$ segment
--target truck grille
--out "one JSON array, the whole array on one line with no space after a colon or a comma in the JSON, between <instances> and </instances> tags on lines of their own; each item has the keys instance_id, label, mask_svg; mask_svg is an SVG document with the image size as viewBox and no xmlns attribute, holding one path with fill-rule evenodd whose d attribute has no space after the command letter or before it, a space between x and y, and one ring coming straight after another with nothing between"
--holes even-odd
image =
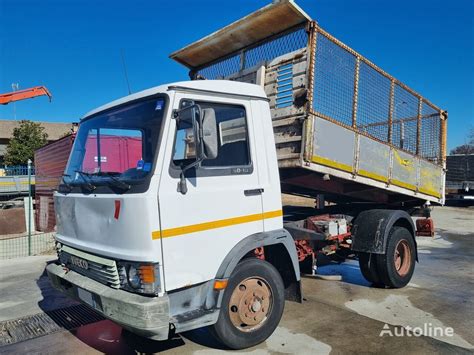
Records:
<instances>
[{"instance_id":1,"label":"truck grille","mask_svg":"<svg viewBox=\"0 0 474 355\"><path fill-rule=\"evenodd\" d=\"M71 270L101 283L117 289L120 288L120 280L119 275L115 261L107 259L83 252L63 245L59 252L59 261Z\"/></svg>"}]
</instances>

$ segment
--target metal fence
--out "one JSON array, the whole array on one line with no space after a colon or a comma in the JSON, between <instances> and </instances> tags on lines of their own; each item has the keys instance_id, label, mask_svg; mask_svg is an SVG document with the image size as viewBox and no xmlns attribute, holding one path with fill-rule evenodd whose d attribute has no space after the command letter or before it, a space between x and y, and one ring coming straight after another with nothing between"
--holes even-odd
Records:
<instances>
[{"instance_id":1,"label":"metal fence","mask_svg":"<svg viewBox=\"0 0 474 355\"><path fill-rule=\"evenodd\" d=\"M19 236L0 236L0 259L5 259L21 257L32 255L50 254L55 252L55 246L54 233L49 233L32 234L30 238L26 233Z\"/></svg>"},{"instance_id":2,"label":"metal fence","mask_svg":"<svg viewBox=\"0 0 474 355\"><path fill-rule=\"evenodd\" d=\"M23 196L27 196L30 191L30 185L31 187L31 193L34 194L35 180L35 170L34 166L31 166L31 176L28 175L28 166L5 166L0 168L0 209L3 206L2 201L7 201L13 199L17 199Z\"/></svg>"},{"instance_id":3,"label":"metal fence","mask_svg":"<svg viewBox=\"0 0 474 355\"><path fill-rule=\"evenodd\" d=\"M54 233L40 233L35 231L34 200L34 189L35 183L33 166L8 166L3 168L0 177L0 214L3 214L2 218L6 221L6 224L0 226L0 233L9 233L0 235L0 259L5 259L54 252ZM18 233L24 225L27 232ZM8 214L19 210L20 213Z\"/></svg>"},{"instance_id":4,"label":"metal fence","mask_svg":"<svg viewBox=\"0 0 474 355\"><path fill-rule=\"evenodd\" d=\"M444 164L446 153L446 113L423 97L326 32L314 22L309 22L257 43L238 52L216 60L192 71L192 78L221 79L248 68L262 65L277 57L306 47L311 58L307 69L308 83L308 96L313 114L341 125L374 139L440 165Z\"/></svg>"},{"instance_id":5,"label":"metal fence","mask_svg":"<svg viewBox=\"0 0 474 355\"><path fill-rule=\"evenodd\" d=\"M24 166L18 165L20 166L6 166L0 167L0 176L4 175L5 176L15 176L28 175L28 166ZM35 169L33 165L31 168L31 174L34 175L35 173Z\"/></svg>"}]
</instances>

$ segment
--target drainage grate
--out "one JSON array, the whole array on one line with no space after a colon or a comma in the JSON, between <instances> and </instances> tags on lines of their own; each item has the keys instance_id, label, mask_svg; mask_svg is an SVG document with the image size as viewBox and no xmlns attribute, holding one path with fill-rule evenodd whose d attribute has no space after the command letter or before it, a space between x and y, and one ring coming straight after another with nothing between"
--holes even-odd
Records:
<instances>
[{"instance_id":1,"label":"drainage grate","mask_svg":"<svg viewBox=\"0 0 474 355\"><path fill-rule=\"evenodd\" d=\"M70 330L81 326L100 321L106 319L85 305L77 305L69 307L46 312L13 320L4 321L0 323L0 346L7 345L49 334L62 330Z\"/></svg>"}]
</instances>

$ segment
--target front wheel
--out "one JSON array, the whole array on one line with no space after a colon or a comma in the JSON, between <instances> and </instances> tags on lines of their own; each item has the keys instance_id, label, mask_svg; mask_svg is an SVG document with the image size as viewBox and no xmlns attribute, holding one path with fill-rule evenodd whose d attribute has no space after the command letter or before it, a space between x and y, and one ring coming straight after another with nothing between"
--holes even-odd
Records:
<instances>
[{"instance_id":1,"label":"front wheel","mask_svg":"<svg viewBox=\"0 0 474 355\"><path fill-rule=\"evenodd\" d=\"M231 276L224 294L218 321L210 329L212 334L223 344L232 349L244 349L258 344L264 341L273 333L281 318L284 308L284 283L278 271L268 262L253 257L242 261L238 264Z\"/></svg>"}]
</instances>

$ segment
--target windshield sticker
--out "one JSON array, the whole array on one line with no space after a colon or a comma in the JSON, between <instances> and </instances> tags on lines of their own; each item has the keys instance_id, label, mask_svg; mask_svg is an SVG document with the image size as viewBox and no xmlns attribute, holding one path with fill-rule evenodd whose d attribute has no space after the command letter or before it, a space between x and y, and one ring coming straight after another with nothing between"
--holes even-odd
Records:
<instances>
[{"instance_id":1,"label":"windshield sticker","mask_svg":"<svg viewBox=\"0 0 474 355\"><path fill-rule=\"evenodd\" d=\"M142 170L144 166L144 160L138 160L137 163L137 165L136 169L138 170Z\"/></svg>"},{"instance_id":2,"label":"windshield sticker","mask_svg":"<svg viewBox=\"0 0 474 355\"><path fill-rule=\"evenodd\" d=\"M100 158L100 162L103 163L107 163L107 157L105 156L101 156ZM98 163L96 162L98 162L98 157L96 156L94 156L94 162Z\"/></svg>"},{"instance_id":3,"label":"windshield sticker","mask_svg":"<svg viewBox=\"0 0 474 355\"><path fill-rule=\"evenodd\" d=\"M147 163L144 163L143 167L143 171L148 172L151 170L151 163L149 162L145 162Z\"/></svg>"},{"instance_id":4,"label":"windshield sticker","mask_svg":"<svg viewBox=\"0 0 474 355\"><path fill-rule=\"evenodd\" d=\"M156 104L155 111L160 110L164 109L163 108L164 102L164 100L160 99L161 100L157 100Z\"/></svg>"}]
</instances>

